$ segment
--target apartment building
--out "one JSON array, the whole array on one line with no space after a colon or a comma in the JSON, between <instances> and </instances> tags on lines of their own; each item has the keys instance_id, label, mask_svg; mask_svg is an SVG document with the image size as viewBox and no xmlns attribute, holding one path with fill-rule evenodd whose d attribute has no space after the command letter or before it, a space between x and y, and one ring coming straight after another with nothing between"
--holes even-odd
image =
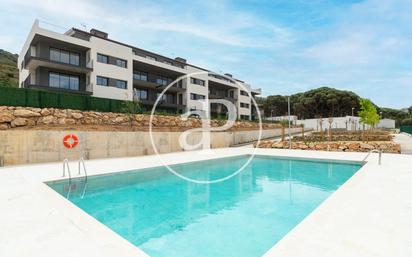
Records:
<instances>
[{"instance_id":1,"label":"apartment building","mask_svg":"<svg viewBox=\"0 0 412 257\"><path fill-rule=\"evenodd\" d=\"M123 43L110 39L107 33L94 29L87 31L73 28L62 34L41 27L36 19L20 54L18 62L20 87L29 88L34 88L88 95L96 97L123 100L138 100L147 110L151 109L159 95L170 83L175 82L160 99L157 108L179 112L202 109L203 106L199 100L206 99L225 99L234 103L238 111L238 118L251 119L256 116L256 110L250 99L261 93L260 89L252 89L250 85L233 77L229 74L222 75L214 73L206 69L190 64L183 58L170 58ZM215 114L225 114L225 107L213 103L210 107L211 112ZM184 79L174 81L183 75Z\"/></svg>"}]
</instances>

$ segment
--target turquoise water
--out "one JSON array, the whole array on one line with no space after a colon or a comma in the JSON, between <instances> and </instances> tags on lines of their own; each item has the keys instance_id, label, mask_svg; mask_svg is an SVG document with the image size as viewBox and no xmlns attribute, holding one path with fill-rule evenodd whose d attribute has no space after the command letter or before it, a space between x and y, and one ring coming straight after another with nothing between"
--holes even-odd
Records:
<instances>
[{"instance_id":1,"label":"turquoise water","mask_svg":"<svg viewBox=\"0 0 412 257\"><path fill-rule=\"evenodd\" d=\"M85 197L81 198L83 186L81 180L73 183L70 201L126 239L154 257L214 257L218 256L231 257L254 257L261 256L283 237L360 168L359 164L272 158L268 157L255 157L244 171L228 180L215 184L196 184L182 180L162 167L148 169L138 172L133 171L110 175L89 177ZM244 164L248 156L242 156L173 166L180 173L194 179L216 179L226 176ZM48 183L51 187L66 197L68 187L66 181Z\"/></svg>"}]
</instances>

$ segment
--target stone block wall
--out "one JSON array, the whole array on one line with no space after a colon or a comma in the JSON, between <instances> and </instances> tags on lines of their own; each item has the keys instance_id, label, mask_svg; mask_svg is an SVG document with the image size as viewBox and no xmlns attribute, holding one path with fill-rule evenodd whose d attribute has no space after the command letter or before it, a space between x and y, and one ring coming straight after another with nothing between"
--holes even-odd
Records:
<instances>
[{"instance_id":1,"label":"stone block wall","mask_svg":"<svg viewBox=\"0 0 412 257\"><path fill-rule=\"evenodd\" d=\"M90 111L83 111L67 109L43 108L18 107L0 106L0 130L5 130L18 127L23 127L32 128L38 126L61 126L86 125L97 125L108 126L112 125L131 126L139 128L148 127L150 120L150 115L144 114L134 114L130 115L121 113L109 113ZM154 115L152 126L156 128L179 128L183 130L191 128L201 127L201 120L195 118L191 118L184 120L177 116ZM260 125L256 122L237 121L231 129L258 129ZM224 120L211 120L211 127L218 127L223 125L227 122ZM279 128L279 124L263 123L263 129Z\"/></svg>"}]
</instances>

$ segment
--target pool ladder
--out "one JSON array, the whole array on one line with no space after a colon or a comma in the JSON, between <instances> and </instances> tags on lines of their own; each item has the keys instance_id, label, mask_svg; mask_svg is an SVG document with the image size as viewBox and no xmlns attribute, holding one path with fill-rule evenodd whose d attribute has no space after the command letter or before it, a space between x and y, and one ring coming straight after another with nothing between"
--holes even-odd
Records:
<instances>
[{"instance_id":1,"label":"pool ladder","mask_svg":"<svg viewBox=\"0 0 412 257\"><path fill-rule=\"evenodd\" d=\"M85 177L83 190L82 193L81 198L83 198L85 194L87 186L88 178L87 170L85 164L84 158L82 156L78 161L78 175L81 175L82 167L83 169L84 177ZM66 175L66 168L67 170L69 183L68 184L68 191L67 198L69 198L71 192L72 186L72 177L69 164L69 160L67 158L63 160L63 173L62 177L65 177Z\"/></svg>"},{"instance_id":2,"label":"pool ladder","mask_svg":"<svg viewBox=\"0 0 412 257\"><path fill-rule=\"evenodd\" d=\"M365 157L362 161L363 162L367 161L365 160L371 155L369 154L376 152L374 153L379 153L378 165L381 165L382 154L382 150L372 149L374 150L369 151Z\"/></svg>"}]
</instances>

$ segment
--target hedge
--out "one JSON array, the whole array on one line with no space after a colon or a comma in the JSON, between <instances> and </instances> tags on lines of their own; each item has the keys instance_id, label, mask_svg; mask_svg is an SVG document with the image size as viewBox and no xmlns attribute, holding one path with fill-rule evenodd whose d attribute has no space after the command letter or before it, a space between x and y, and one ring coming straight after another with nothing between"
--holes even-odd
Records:
<instances>
[{"instance_id":1,"label":"hedge","mask_svg":"<svg viewBox=\"0 0 412 257\"><path fill-rule=\"evenodd\" d=\"M40 108L53 108L66 109L89 110L104 112L122 112L123 106L125 101L110 99L93 97L91 96L66 93L54 92L32 89L5 87L0 87L0 105L9 106L16 106Z\"/></svg>"}]
</instances>

